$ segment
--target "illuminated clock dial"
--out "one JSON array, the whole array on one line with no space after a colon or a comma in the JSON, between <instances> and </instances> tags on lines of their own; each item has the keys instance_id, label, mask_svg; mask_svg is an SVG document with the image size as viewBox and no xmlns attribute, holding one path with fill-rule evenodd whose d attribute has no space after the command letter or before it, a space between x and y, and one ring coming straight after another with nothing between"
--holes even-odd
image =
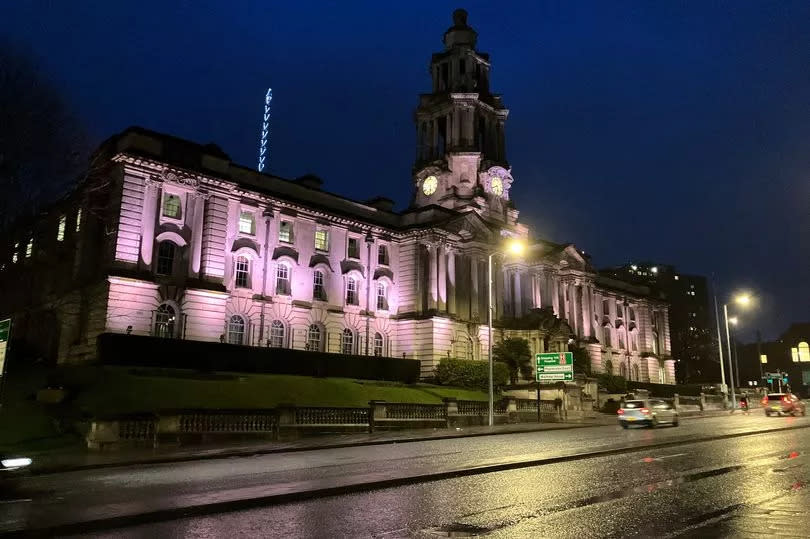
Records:
<instances>
[{"instance_id":1,"label":"illuminated clock dial","mask_svg":"<svg viewBox=\"0 0 810 539\"><path fill-rule=\"evenodd\" d=\"M438 185L438 181L436 177L431 175L424 179L422 186L423 193L428 196L432 195L436 190Z\"/></svg>"},{"instance_id":2,"label":"illuminated clock dial","mask_svg":"<svg viewBox=\"0 0 810 539\"><path fill-rule=\"evenodd\" d=\"M495 195L499 196L503 196L503 180L499 177L493 177L491 180L491 190Z\"/></svg>"}]
</instances>

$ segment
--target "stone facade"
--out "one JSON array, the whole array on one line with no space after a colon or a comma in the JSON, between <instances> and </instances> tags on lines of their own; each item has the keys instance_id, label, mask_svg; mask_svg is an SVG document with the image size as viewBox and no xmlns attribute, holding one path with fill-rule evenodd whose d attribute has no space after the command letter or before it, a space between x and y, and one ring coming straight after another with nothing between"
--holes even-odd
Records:
<instances>
[{"instance_id":1,"label":"stone facade","mask_svg":"<svg viewBox=\"0 0 810 539\"><path fill-rule=\"evenodd\" d=\"M494 340L515 334L528 339L534 352L561 350L575 340L588 347L596 372L609 368L639 381L674 383L666 304L643 288L598 275L584 252L571 245L533 239L508 194L514 179L505 155L504 124L508 113L500 97L489 92L489 57L475 50L476 33L466 24L466 14L458 10L444 38L446 50L432 57L433 93L422 96L415 116L418 140L411 207L396 213L390 200L354 201L326 192L316 177L287 180L236 165L220 150L133 127L107 141L100 149L102 190L87 182L46 218L30 225L12 244L4 273L7 290L17 274L41 275L74 268L68 285L41 291L39 278L31 283L38 293L2 306L5 312L51 312L58 336L53 352L60 363L92 358L94 340L100 332L119 332L242 344L414 358L421 360L423 376L429 376L443 357L487 360L487 263L493 262ZM501 252L505 238L518 238L529 245L520 259ZM38 247L26 252L29 240Z\"/></svg>"}]
</instances>

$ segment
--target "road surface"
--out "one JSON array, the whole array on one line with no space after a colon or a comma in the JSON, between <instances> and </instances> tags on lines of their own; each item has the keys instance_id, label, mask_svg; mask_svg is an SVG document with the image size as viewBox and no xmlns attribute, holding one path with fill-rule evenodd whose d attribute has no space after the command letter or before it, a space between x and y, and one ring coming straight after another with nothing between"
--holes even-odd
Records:
<instances>
[{"instance_id":1,"label":"road surface","mask_svg":"<svg viewBox=\"0 0 810 539\"><path fill-rule=\"evenodd\" d=\"M793 504L806 511L805 484L810 485L805 450L810 444L810 418L766 418L757 414L685 420L676 428L622 430L616 426L374 446L65 473L28 478L0 509L0 531L46 529L63 534L94 531L96 537L421 537L483 535L498 537L706 536L705 532L745 535L726 526L748 526L741 519L746 511L766 511L766 504ZM181 508L188 508L188 518L182 518ZM70 527L80 522L91 523L83 527Z\"/></svg>"}]
</instances>

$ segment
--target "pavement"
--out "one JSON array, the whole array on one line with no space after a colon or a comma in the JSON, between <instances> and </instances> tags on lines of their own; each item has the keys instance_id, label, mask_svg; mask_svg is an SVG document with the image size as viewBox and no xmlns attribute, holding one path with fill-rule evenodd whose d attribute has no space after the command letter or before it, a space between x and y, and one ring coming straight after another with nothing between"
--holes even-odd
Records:
<instances>
[{"instance_id":1,"label":"pavement","mask_svg":"<svg viewBox=\"0 0 810 539\"><path fill-rule=\"evenodd\" d=\"M590 497L600 489L618 492L611 480L620 484L639 479L626 462L637 463L648 454L653 464L661 453L673 454L689 469L699 459L707 459L702 450L681 448L700 443L715 444L719 449L714 459L719 467L724 461L750 463L755 461L737 449L751 439L779 440L780 445L795 445L794 438L808 441L810 418L766 418L760 415L727 415L687 421L675 428L623 430L615 424L582 428L534 430L503 435L473 436L299 451L129 466L106 467L32 476L25 479L0 502L0 533L48 536L91 533L138 536L223 536L228 531L217 524L214 534L180 531L175 526L211 526L211 521L230 522L235 536L313 536L311 526L322 526L325 532L314 536L344 537L373 536L388 530L389 518L402 512L408 535L423 533L411 525L423 513L441 524L453 511L440 518L434 509L422 507L425 503L448 509L441 493L445 485L467 485L448 499L468 508L467 497L491 504L512 499L515 492L561 493ZM323 521L332 504L352 504L368 496L374 503L341 509L330 522ZM281 511L295 511L269 527L263 515ZM364 509L365 524L343 519L345 515L356 515L359 507ZM253 514L256 519L237 524L234 515ZM570 470L569 474L557 478L546 470ZM775 442L765 442L768 455L777 450ZM484 480L484 499L475 484ZM668 482L667 477L643 477L648 480ZM256 521L264 524L262 529L251 528ZM517 476L516 482L497 478ZM301 529L290 529L297 522Z\"/></svg>"},{"instance_id":2,"label":"pavement","mask_svg":"<svg viewBox=\"0 0 810 539\"><path fill-rule=\"evenodd\" d=\"M44 474L100 468L146 464L155 464L250 456L289 452L320 450L438 440L581 428L616 424L616 416L612 414L597 414L596 418L590 418L576 422L525 423L490 426L477 426L453 429L423 429L384 431L372 433L351 433L314 436L291 441L272 441L264 440L246 443L210 444L194 446L165 445L157 448L135 448L114 450L103 452L92 452L75 448L32 455L34 462L31 473ZM705 418L728 414L728 411L708 411L704 413L689 413L681 415L684 419Z\"/></svg>"}]
</instances>

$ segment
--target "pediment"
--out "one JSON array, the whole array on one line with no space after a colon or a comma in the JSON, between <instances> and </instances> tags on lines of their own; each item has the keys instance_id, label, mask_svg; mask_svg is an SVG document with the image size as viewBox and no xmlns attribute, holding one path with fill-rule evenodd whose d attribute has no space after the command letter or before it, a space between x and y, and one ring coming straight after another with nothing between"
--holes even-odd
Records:
<instances>
[{"instance_id":1,"label":"pediment","mask_svg":"<svg viewBox=\"0 0 810 539\"><path fill-rule=\"evenodd\" d=\"M493 236L493 232L490 228L481 218L476 212L468 212L463 215L452 220L442 226L442 229L458 235L465 241L478 240L484 242L490 242Z\"/></svg>"}]
</instances>

